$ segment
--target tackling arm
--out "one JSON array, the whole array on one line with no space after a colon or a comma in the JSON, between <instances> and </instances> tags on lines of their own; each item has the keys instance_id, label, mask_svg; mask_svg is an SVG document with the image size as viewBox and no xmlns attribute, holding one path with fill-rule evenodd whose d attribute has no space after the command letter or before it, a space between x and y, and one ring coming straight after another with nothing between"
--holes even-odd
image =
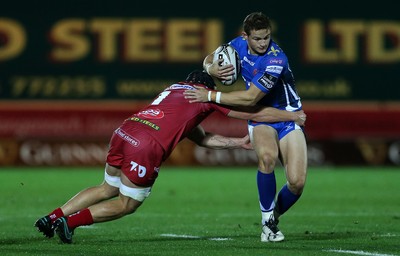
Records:
<instances>
[{"instance_id":1,"label":"tackling arm","mask_svg":"<svg viewBox=\"0 0 400 256\"><path fill-rule=\"evenodd\" d=\"M255 85L251 84L250 89L246 90L227 92L223 93L219 91L209 91L204 88L200 86L195 86L197 90L186 90L184 93L186 99L189 99L189 102L193 103L194 102L206 102L210 101L231 106L255 106L260 99L265 96L265 93L258 89Z\"/></svg>"},{"instance_id":2,"label":"tackling arm","mask_svg":"<svg viewBox=\"0 0 400 256\"><path fill-rule=\"evenodd\" d=\"M250 142L248 134L244 138L226 137L221 135L204 132L206 131L200 126L195 127L187 137L198 145L204 147L216 149L226 149L239 148L250 149L252 148Z\"/></svg>"},{"instance_id":3,"label":"tackling arm","mask_svg":"<svg viewBox=\"0 0 400 256\"><path fill-rule=\"evenodd\" d=\"M289 111L276 109L277 108L268 107L256 108L253 107L249 108L240 108L242 109L236 108L231 110L228 114L228 116L233 118L251 120L259 122L273 122L292 121L296 122L298 125L303 126L305 125L306 115L303 110L292 112Z\"/></svg>"}]
</instances>

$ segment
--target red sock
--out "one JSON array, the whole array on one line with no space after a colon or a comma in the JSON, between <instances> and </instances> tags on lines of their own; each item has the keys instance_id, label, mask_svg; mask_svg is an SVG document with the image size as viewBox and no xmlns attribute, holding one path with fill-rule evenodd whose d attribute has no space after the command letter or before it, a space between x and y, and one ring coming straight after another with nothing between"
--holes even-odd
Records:
<instances>
[{"instance_id":1,"label":"red sock","mask_svg":"<svg viewBox=\"0 0 400 256\"><path fill-rule=\"evenodd\" d=\"M93 224L93 218L91 214L89 209L85 208L87 209L84 209L68 216L68 227L72 229L76 228L76 227L85 225L89 225Z\"/></svg>"},{"instance_id":2,"label":"red sock","mask_svg":"<svg viewBox=\"0 0 400 256\"><path fill-rule=\"evenodd\" d=\"M49 214L50 220L51 218L51 223L54 223L56 219L57 219L64 216L64 214L61 209L62 208L58 208L56 209L52 212Z\"/></svg>"}]
</instances>

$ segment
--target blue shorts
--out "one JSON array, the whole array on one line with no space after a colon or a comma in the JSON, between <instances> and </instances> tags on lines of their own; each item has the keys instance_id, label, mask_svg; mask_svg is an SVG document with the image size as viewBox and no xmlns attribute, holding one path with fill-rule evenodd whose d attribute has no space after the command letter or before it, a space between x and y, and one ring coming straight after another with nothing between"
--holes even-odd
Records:
<instances>
[{"instance_id":1,"label":"blue shorts","mask_svg":"<svg viewBox=\"0 0 400 256\"><path fill-rule=\"evenodd\" d=\"M249 134L251 134L254 127L260 125L265 125L273 127L277 132L278 136L279 141L280 140L289 133L294 130L303 130L303 127L302 127L298 125L293 121L277 122L273 123L257 122L252 121L248 121L248 126Z\"/></svg>"}]
</instances>

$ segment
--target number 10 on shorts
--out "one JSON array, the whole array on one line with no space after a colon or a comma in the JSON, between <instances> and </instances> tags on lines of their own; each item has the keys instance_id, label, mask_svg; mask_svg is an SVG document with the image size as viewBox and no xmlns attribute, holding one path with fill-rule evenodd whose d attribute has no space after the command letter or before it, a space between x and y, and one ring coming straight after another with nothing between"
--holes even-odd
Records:
<instances>
[{"instance_id":1,"label":"number 10 on shorts","mask_svg":"<svg viewBox=\"0 0 400 256\"><path fill-rule=\"evenodd\" d=\"M140 165L133 161L131 161L130 164L131 164L131 168L130 171L134 171L138 172L138 176L140 177L144 177L146 173L146 169L145 167Z\"/></svg>"}]
</instances>

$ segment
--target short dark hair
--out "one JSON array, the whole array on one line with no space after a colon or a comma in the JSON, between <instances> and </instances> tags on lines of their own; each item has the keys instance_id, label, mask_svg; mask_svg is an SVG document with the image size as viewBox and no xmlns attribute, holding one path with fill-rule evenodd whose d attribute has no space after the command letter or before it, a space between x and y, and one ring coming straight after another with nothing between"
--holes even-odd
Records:
<instances>
[{"instance_id":1,"label":"short dark hair","mask_svg":"<svg viewBox=\"0 0 400 256\"><path fill-rule=\"evenodd\" d=\"M202 84L206 86L211 89L215 89L216 85L212 77L204 71L200 70L195 70L188 74L188 75L184 81L185 82L196 84Z\"/></svg>"},{"instance_id":2,"label":"short dark hair","mask_svg":"<svg viewBox=\"0 0 400 256\"><path fill-rule=\"evenodd\" d=\"M243 31L248 35L250 35L252 30L270 29L271 30L272 28L270 19L263 13L261 12L254 12L248 15L247 15L243 22Z\"/></svg>"}]
</instances>

